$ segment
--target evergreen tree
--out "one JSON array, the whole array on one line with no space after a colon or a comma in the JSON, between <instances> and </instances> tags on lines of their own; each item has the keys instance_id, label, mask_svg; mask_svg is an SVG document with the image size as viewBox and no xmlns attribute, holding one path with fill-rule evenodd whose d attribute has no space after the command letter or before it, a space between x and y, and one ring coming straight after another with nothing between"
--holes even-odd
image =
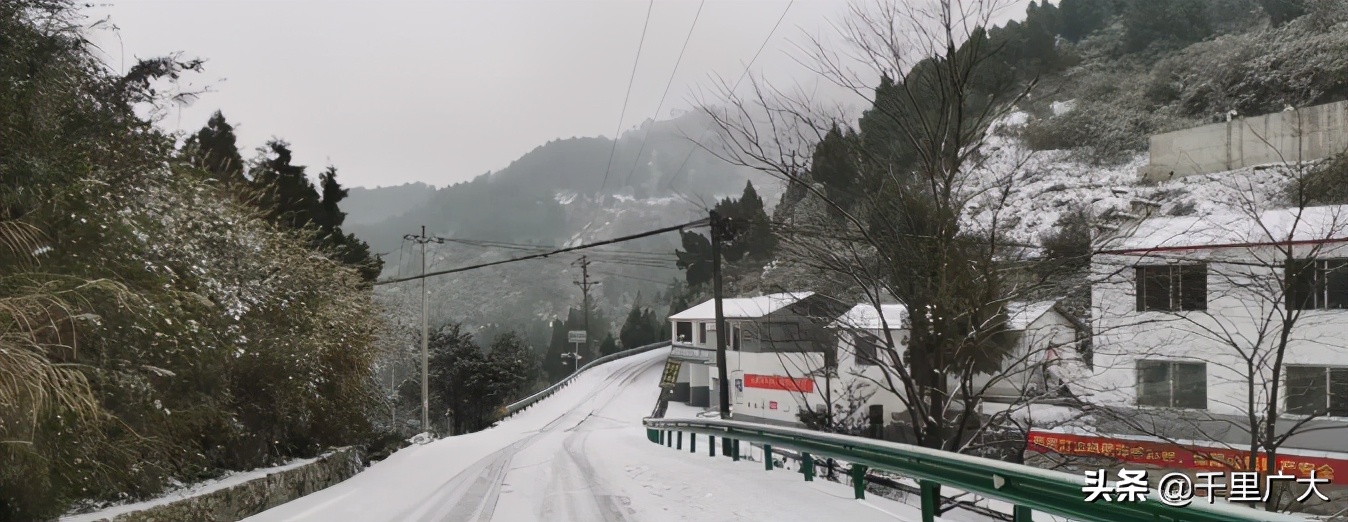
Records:
<instances>
[{"instance_id":1,"label":"evergreen tree","mask_svg":"<svg viewBox=\"0 0 1348 522\"><path fill-rule=\"evenodd\" d=\"M238 148L233 126L227 122L222 113L217 110L210 118L205 126L186 140L184 148L188 161L209 173L216 180L228 183L244 183L244 163Z\"/></svg>"},{"instance_id":2,"label":"evergreen tree","mask_svg":"<svg viewBox=\"0 0 1348 522\"><path fill-rule=\"evenodd\" d=\"M1164 2L1129 2L1123 13L1124 37L1126 49L1130 52L1140 52L1155 46L1161 49L1172 48L1203 40L1211 35L1212 30L1210 22L1207 16L1205 0L1172 0Z\"/></svg>"},{"instance_id":3,"label":"evergreen tree","mask_svg":"<svg viewBox=\"0 0 1348 522\"><path fill-rule=\"evenodd\" d=\"M341 186L336 178L337 172L335 167L329 166L320 176L321 198L320 207L321 211L315 220L319 227L326 232L331 232L338 229L344 221L346 214L339 209L339 202L346 198L349 191Z\"/></svg>"},{"instance_id":4,"label":"evergreen tree","mask_svg":"<svg viewBox=\"0 0 1348 522\"><path fill-rule=\"evenodd\" d=\"M1108 0L1062 0L1059 5L1062 21L1060 33L1064 38L1072 42L1078 42L1098 30L1105 27L1112 14L1112 3Z\"/></svg>"},{"instance_id":5,"label":"evergreen tree","mask_svg":"<svg viewBox=\"0 0 1348 522\"><path fill-rule=\"evenodd\" d=\"M652 310L634 305L620 330L619 339L624 349L634 348L658 342L662 338L660 334L660 323Z\"/></svg>"},{"instance_id":6,"label":"evergreen tree","mask_svg":"<svg viewBox=\"0 0 1348 522\"><path fill-rule=\"evenodd\" d=\"M676 267L685 270L685 278L688 285L694 287L698 286L712 279L711 250L711 244L707 237L697 232L691 231L680 231L683 250L676 250Z\"/></svg>"},{"instance_id":7,"label":"evergreen tree","mask_svg":"<svg viewBox=\"0 0 1348 522\"><path fill-rule=\"evenodd\" d=\"M602 356L610 355L618 352L618 348L617 343L612 334L613 333L608 333L599 347L599 354Z\"/></svg>"},{"instance_id":8,"label":"evergreen tree","mask_svg":"<svg viewBox=\"0 0 1348 522\"><path fill-rule=\"evenodd\" d=\"M254 185L263 193L260 200L263 209L272 220L294 229L301 229L313 223L316 216L320 214L322 209L320 195L307 177L304 166L292 164L292 152L288 143L277 138L267 142L262 156L251 171Z\"/></svg>"}]
</instances>

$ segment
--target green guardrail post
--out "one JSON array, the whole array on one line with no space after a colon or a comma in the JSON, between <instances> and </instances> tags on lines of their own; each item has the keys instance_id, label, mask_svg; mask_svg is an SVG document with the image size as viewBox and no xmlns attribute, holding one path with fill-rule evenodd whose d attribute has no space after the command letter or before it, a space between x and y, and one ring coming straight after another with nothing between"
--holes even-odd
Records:
<instances>
[{"instance_id":1,"label":"green guardrail post","mask_svg":"<svg viewBox=\"0 0 1348 522\"><path fill-rule=\"evenodd\" d=\"M709 455L715 458L716 454L715 436L711 435L708 435L708 439Z\"/></svg>"},{"instance_id":2,"label":"green guardrail post","mask_svg":"<svg viewBox=\"0 0 1348 522\"><path fill-rule=\"evenodd\" d=\"M696 453L696 447L697 433L690 432L689 443L690 441L690 453Z\"/></svg>"},{"instance_id":3,"label":"green guardrail post","mask_svg":"<svg viewBox=\"0 0 1348 522\"><path fill-rule=\"evenodd\" d=\"M647 429L648 440L654 443L658 443L658 430L651 428Z\"/></svg>"},{"instance_id":4,"label":"green guardrail post","mask_svg":"<svg viewBox=\"0 0 1348 522\"><path fill-rule=\"evenodd\" d=\"M678 431L676 437L676 449L680 450L682 449L683 435L683 431Z\"/></svg>"},{"instance_id":5,"label":"green guardrail post","mask_svg":"<svg viewBox=\"0 0 1348 522\"><path fill-rule=\"evenodd\" d=\"M765 470L770 471L773 469L772 451L772 446L769 444L763 444Z\"/></svg>"},{"instance_id":6,"label":"green guardrail post","mask_svg":"<svg viewBox=\"0 0 1348 522\"><path fill-rule=\"evenodd\" d=\"M674 435L672 431L666 431L666 443L667 447L674 447Z\"/></svg>"},{"instance_id":7,"label":"green guardrail post","mask_svg":"<svg viewBox=\"0 0 1348 522\"><path fill-rule=\"evenodd\" d=\"M934 522L936 513L938 500L937 495L937 484L929 481L919 481L920 489L920 499L923 522Z\"/></svg>"},{"instance_id":8,"label":"green guardrail post","mask_svg":"<svg viewBox=\"0 0 1348 522\"><path fill-rule=\"evenodd\" d=\"M813 457L810 453L802 453L801 456L802 462L801 466L805 481L812 482L815 475L815 465Z\"/></svg>"},{"instance_id":9,"label":"green guardrail post","mask_svg":"<svg viewBox=\"0 0 1348 522\"><path fill-rule=\"evenodd\" d=\"M1033 522L1032 510L1028 507L1016 505L1013 509L1013 522Z\"/></svg>"},{"instance_id":10,"label":"green guardrail post","mask_svg":"<svg viewBox=\"0 0 1348 522\"><path fill-rule=\"evenodd\" d=\"M734 439L731 444L732 452L732 461L740 461L740 447L738 439Z\"/></svg>"},{"instance_id":11,"label":"green guardrail post","mask_svg":"<svg viewBox=\"0 0 1348 522\"><path fill-rule=\"evenodd\" d=\"M727 437L722 437L721 454L727 456L732 456L732 450L731 439Z\"/></svg>"},{"instance_id":12,"label":"green guardrail post","mask_svg":"<svg viewBox=\"0 0 1348 522\"><path fill-rule=\"evenodd\" d=\"M854 495L856 499L860 500L865 498L865 475L868 468L864 465L856 464L852 464L851 467L852 480L854 491Z\"/></svg>"}]
</instances>

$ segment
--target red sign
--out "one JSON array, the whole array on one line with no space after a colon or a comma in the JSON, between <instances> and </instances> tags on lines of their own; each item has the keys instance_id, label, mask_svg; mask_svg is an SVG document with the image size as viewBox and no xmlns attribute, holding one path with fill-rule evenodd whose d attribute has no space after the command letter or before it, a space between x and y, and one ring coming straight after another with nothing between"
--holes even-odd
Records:
<instances>
[{"instance_id":1,"label":"red sign","mask_svg":"<svg viewBox=\"0 0 1348 522\"><path fill-rule=\"evenodd\" d=\"M1249 465L1249 452L1227 448L1172 444L1164 442L1133 440L1057 433L1031 430L1026 451L1041 453L1055 453L1063 455L1105 457L1131 463L1154 465L1163 468L1226 471L1251 471L1268 472L1267 457L1261 454L1256 460L1256 467L1252 470ZM1304 478L1314 469L1317 478L1333 480L1335 476L1348 477L1348 460L1344 459L1286 454L1277 455L1278 464L1274 472Z\"/></svg>"},{"instance_id":2,"label":"red sign","mask_svg":"<svg viewBox=\"0 0 1348 522\"><path fill-rule=\"evenodd\" d=\"M793 378L781 376L746 374L744 376L744 386L748 388L757 388L809 393L814 391L814 380L807 378Z\"/></svg>"}]
</instances>

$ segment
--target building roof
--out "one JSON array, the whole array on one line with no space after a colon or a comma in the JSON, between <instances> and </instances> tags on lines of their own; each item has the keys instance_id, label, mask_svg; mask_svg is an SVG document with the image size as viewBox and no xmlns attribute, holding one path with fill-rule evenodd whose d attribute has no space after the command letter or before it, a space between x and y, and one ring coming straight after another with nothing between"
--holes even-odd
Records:
<instances>
[{"instance_id":1,"label":"building roof","mask_svg":"<svg viewBox=\"0 0 1348 522\"><path fill-rule=\"evenodd\" d=\"M1025 330L1035 321L1051 310L1056 302L1052 300L1032 302L1011 302L1007 304L1007 312L1008 318L1006 326L1008 330Z\"/></svg>"},{"instance_id":2,"label":"building roof","mask_svg":"<svg viewBox=\"0 0 1348 522\"><path fill-rule=\"evenodd\" d=\"M842 328L880 330L887 326L891 330L909 327L906 305L894 303L895 304L881 304L878 311L874 304L864 304L856 305L829 326L836 328ZM884 322L880 321L883 316Z\"/></svg>"},{"instance_id":3,"label":"building roof","mask_svg":"<svg viewBox=\"0 0 1348 522\"><path fill-rule=\"evenodd\" d=\"M1200 248L1239 247L1296 242L1339 241L1348 240L1348 205L1327 206L1270 210L1258 214L1258 219L1248 213L1238 212L1215 213L1206 216L1156 217L1144 220L1130 233L1110 239L1101 246L1108 253L1130 253L1160 250Z\"/></svg>"},{"instance_id":4,"label":"building roof","mask_svg":"<svg viewBox=\"0 0 1348 522\"><path fill-rule=\"evenodd\" d=\"M743 319L763 317L812 296L814 292L797 292L772 294L756 297L722 299L723 317ZM715 320L715 300L712 299L670 316L669 320Z\"/></svg>"}]
</instances>

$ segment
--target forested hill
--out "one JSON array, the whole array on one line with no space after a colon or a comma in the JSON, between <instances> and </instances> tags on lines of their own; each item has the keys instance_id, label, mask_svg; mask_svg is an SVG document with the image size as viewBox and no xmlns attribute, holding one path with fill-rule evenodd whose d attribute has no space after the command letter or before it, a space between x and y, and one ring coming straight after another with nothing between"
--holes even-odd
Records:
<instances>
[{"instance_id":1,"label":"forested hill","mask_svg":"<svg viewBox=\"0 0 1348 522\"><path fill-rule=\"evenodd\" d=\"M661 204L669 209L669 216L653 215L651 225L681 219L724 196L740 193L750 178L769 202L776 202L779 183L760 173L726 164L693 143L709 123L701 113L690 113L672 120L650 121L621 135L616 145L606 137L575 137L551 141L532 150L501 170L440 189L418 184L382 188L352 189L346 204L352 232L369 243L378 253L398 250L403 234L417 233L424 224L432 234L462 238L537 244L559 244L584 233L594 207L615 208L639 202Z\"/></svg>"}]
</instances>

